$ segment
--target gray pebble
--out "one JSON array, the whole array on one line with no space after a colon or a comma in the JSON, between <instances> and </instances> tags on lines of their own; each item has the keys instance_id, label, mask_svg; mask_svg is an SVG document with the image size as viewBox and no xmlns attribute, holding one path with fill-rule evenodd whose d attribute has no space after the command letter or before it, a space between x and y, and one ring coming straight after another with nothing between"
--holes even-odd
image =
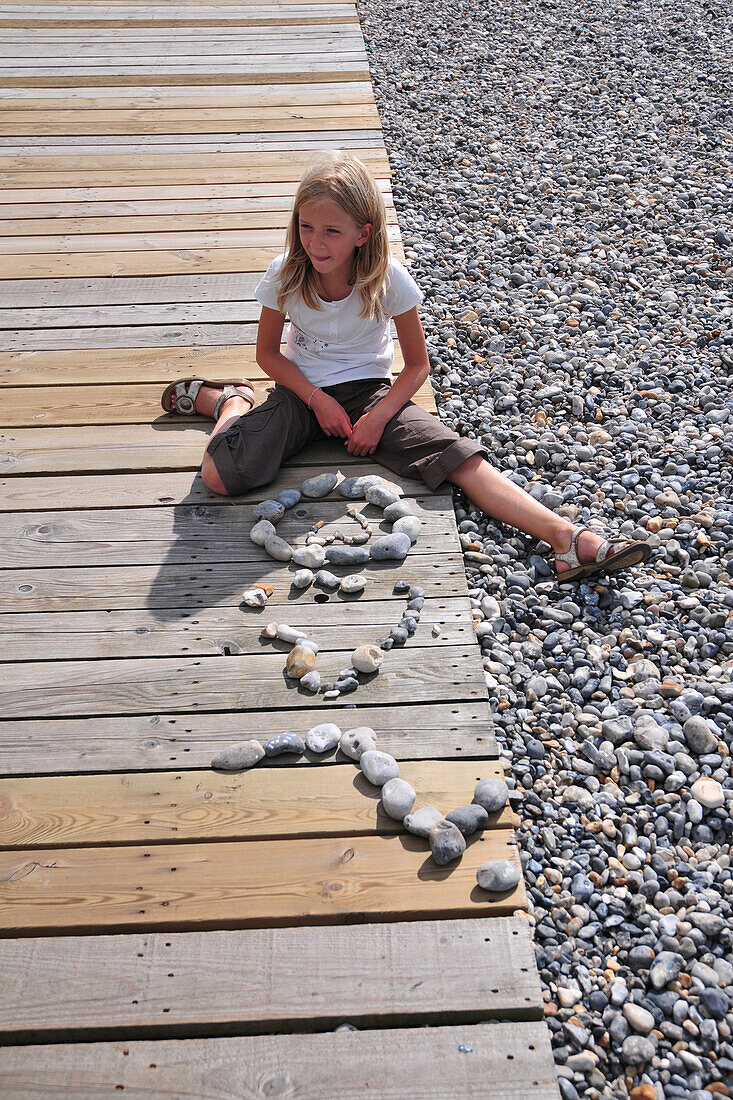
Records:
<instances>
[{"instance_id":1,"label":"gray pebble","mask_svg":"<svg viewBox=\"0 0 733 1100\"><path fill-rule=\"evenodd\" d=\"M410 784L401 778L394 778L387 781L382 788L382 804L385 811L392 818L402 821L407 814L412 810L416 797L416 793Z\"/></svg>"},{"instance_id":2,"label":"gray pebble","mask_svg":"<svg viewBox=\"0 0 733 1100\"><path fill-rule=\"evenodd\" d=\"M301 492L303 496L313 499L320 498L328 495L335 486L337 481L337 475L331 472L326 472L307 479L301 485Z\"/></svg>"},{"instance_id":3,"label":"gray pebble","mask_svg":"<svg viewBox=\"0 0 733 1100\"><path fill-rule=\"evenodd\" d=\"M474 792L474 802L485 809L490 815L503 809L509 799L509 789L504 780L493 778L488 778L477 782Z\"/></svg>"},{"instance_id":4,"label":"gray pebble","mask_svg":"<svg viewBox=\"0 0 733 1100\"><path fill-rule=\"evenodd\" d=\"M403 823L407 831L413 834L427 839L432 829L436 824L444 819L442 814L434 807L431 806L422 807L413 813L410 813L405 816Z\"/></svg>"},{"instance_id":5,"label":"gray pebble","mask_svg":"<svg viewBox=\"0 0 733 1100\"><path fill-rule=\"evenodd\" d=\"M302 754L305 750L305 743L302 737L293 732L285 732L277 735L265 742L264 747L264 751L268 757L273 757L285 753L289 753Z\"/></svg>"},{"instance_id":6,"label":"gray pebble","mask_svg":"<svg viewBox=\"0 0 733 1100\"><path fill-rule=\"evenodd\" d=\"M338 726L332 723L322 723L310 729L306 735L305 743L307 748L316 753L324 753L334 748L338 745L342 735Z\"/></svg>"},{"instance_id":7,"label":"gray pebble","mask_svg":"<svg viewBox=\"0 0 733 1100\"><path fill-rule=\"evenodd\" d=\"M348 594L355 594L364 590L367 583L367 578L361 574L349 574L340 581L340 590Z\"/></svg>"},{"instance_id":8,"label":"gray pebble","mask_svg":"<svg viewBox=\"0 0 733 1100\"><path fill-rule=\"evenodd\" d=\"M321 568L325 561L325 553L324 548L316 544L297 548L292 554L292 560L294 564L312 570L317 570Z\"/></svg>"},{"instance_id":9,"label":"gray pebble","mask_svg":"<svg viewBox=\"0 0 733 1100\"><path fill-rule=\"evenodd\" d=\"M382 787L388 780L399 777L399 767L396 760L389 754L370 748L359 757L359 765L367 780L374 785Z\"/></svg>"},{"instance_id":10,"label":"gray pebble","mask_svg":"<svg viewBox=\"0 0 733 1100\"><path fill-rule=\"evenodd\" d=\"M264 548L269 555L276 560L283 561L291 561L293 554L293 547L283 539L276 535L272 535L267 537L264 544Z\"/></svg>"},{"instance_id":11,"label":"gray pebble","mask_svg":"<svg viewBox=\"0 0 733 1100\"><path fill-rule=\"evenodd\" d=\"M415 544L419 536L422 526L421 522L416 516L406 516L399 519L393 524L392 531L393 534L405 534L409 539L411 544Z\"/></svg>"},{"instance_id":12,"label":"gray pebble","mask_svg":"<svg viewBox=\"0 0 733 1100\"><path fill-rule=\"evenodd\" d=\"M463 834L456 825L444 819L436 823L432 828L429 835L429 840L433 861L440 866L444 866L460 857L466 849L466 841Z\"/></svg>"},{"instance_id":13,"label":"gray pebble","mask_svg":"<svg viewBox=\"0 0 733 1100\"><path fill-rule=\"evenodd\" d=\"M225 750L212 759L211 767L218 770L227 771L235 771L244 770L252 767L260 761L265 755L265 750L260 742L256 740L250 740Z\"/></svg>"},{"instance_id":14,"label":"gray pebble","mask_svg":"<svg viewBox=\"0 0 733 1100\"><path fill-rule=\"evenodd\" d=\"M313 669L300 678L299 682L299 686L314 694L320 690L321 684L321 677L320 673L317 669Z\"/></svg>"},{"instance_id":15,"label":"gray pebble","mask_svg":"<svg viewBox=\"0 0 733 1100\"><path fill-rule=\"evenodd\" d=\"M411 540L407 535L398 533L384 536L372 542L368 555L374 560L402 560L408 554L411 544Z\"/></svg>"},{"instance_id":16,"label":"gray pebble","mask_svg":"<svg viewBox=\"0 0 733 1100\"><path fill-rule=\"evenodd\" d=\"M483 806L476 804L470 804L452 811L445 815L446 820L455 824L460 830L463 835L467 837L472 835L479 830L485 827L489 819L489 814Z\"/></svg>"},{"instance_id":17,"label":"gray pebble","mask_svg":"<svg viewBox=\"0 0 733 1100\"><path fill-rule=\"evenodd\" d=\"M387 505L384 509L383 515L386 522L393 523L397 520L406 517L411 517L415 515L411 504L404 500L399 500L391 504Z\"/></svg>"},{"instance_id":18,"label":"gray pebble","mask_svg":"<svg viewBox=\"0 0 733 1100\"><path fill-rule=\"evenodd\" d=\"M367 488L365 492L365 497L368 502L378 507L383 509L392 504L397 503L400 499L399 493L394 489L382 484L375 484Z\"/></svg>"},{"instance_id":19,"label":"gray pebble","mask_svg":"<svg viewBox=\"0 0 733 1100\"><path fill-rule=\"evenodd\" d=\"M253 507L253 514L256 519L262 520L266 520L276 525L285 513L285 507L281 502L276 500L269 499L261 502Z\"/></svg>"},{"instance_id":20,"label":"gray pebble","mask_svg":"<svg viewBox=\"0 0 733 1100\"><path fill-rule=\"evenodd\" d=\"M257 545L264 546L267 539L276 535L276 527L268 520L260 520L251 527L249 534L250 540Z\"/></svg>"},{"instance_id":21,"label":"gray pebble","mask_svg":"<svg viewBox=\"0 0 733 1100\"><path fill-rule=\"evenodd\" d=\"M281 503L286 510L287 510L295 506L301 500L301 493L295 489L287 489L280 492L277 497L277 501Z\"/></svg>"},{"instance_id":22,"label":"gray pebble","mask_svg":"<svg viewBox=\"0 0 733 1100\"><path fill-rule=\"evenodd\" d=\"M352 759L358 761L365 752L376 749L377 739L374 730L366 726L361 726L345 731L341 738L339 746L341 752Z\"/></svg>"},{"instance_id":23,"label":"gray pebble","mask_svg":"<svg viewBox=\"0 0 733 1100\"><path fill-rule=\"evenodd\" d=\"M304 568L300 568L294 574L292 580L292 585L298 589L306 589L314 582L314 574L310 569Z\"/></svg>"},{"instance_id":24,"label":"gray pebble","mask_svg":"<svg viewBox=\"0 0 733 1100\"><path fill-rule=\"evenodd\" d=\"M477 882L481 888L493 893L505 893L518 885L521 877L520 870L513 864L507 860L486 861L477 869Z\"/></svg>"},{"instance_id":25,"label":"gray pebble","mask_svg":"<svg viewBox=\"0 0 733 1100\"><path fill-rule=\"evenodd\" d=\"M329 546L326 550L326 559L331 565L338 566L347 566L351 567L366 564L369 560L369 552L366 547L358 546Z\"/></svg>"},{"instance_id":26,"label":"gray pebble","mask_svg":"<svg viewBox=\"0 0 733 1100\"><path fill-rule=\"evenodd\" d=\"M340 584L340 580L336 575L329 571L321 568L316 574L315 579L315 583L321 587L332 590L338 588Z\"/></svg>"}]
</instances>

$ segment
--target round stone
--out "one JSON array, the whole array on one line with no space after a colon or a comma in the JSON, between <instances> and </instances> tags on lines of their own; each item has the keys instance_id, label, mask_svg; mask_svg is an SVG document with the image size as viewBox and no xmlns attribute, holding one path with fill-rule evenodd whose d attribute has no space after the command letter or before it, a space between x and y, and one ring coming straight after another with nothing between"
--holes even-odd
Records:
<instances>
[{"instance_id":1,"label":"round stone","mask_svg":"<svg viewBox=\"0 0 733 1100\"><path fill-rule=\"evenodd\" d=\"M507 860L500 859L486 862L477 869L477 883L483 889L493 893L505 893L518 885L521 876L519 868Z\"/></svg>"},{"instance_id":2,"label":"round stone","mask_svg":"<svg viewBox=\"0 0 733 1100\"><path fill-rule=\"evenodd\" d=\"M382 804L385 811L392 818L401 821L412 810L416 797L416 792L408 782L398 777L387 781L382 788Z\"/></svg>"},{"instance_id":3,"label":"round stone","mask_svg":"<svg viewBox=\"0 0 733 1100\"><path fill-rule=\"evenodd\" d=\"M288 655L286 661L286 675L293 679L299 679L315 668L316 656L312 650L302 645L295 645Z\"/></svg>"},{"instance_id":4,"label":"round stone","mask_svg":"<svg viewBox=\"0 0 733 1100\"><path fill-rule=\"evenodd\" d=\"M347 594L355 594L363 591L367 583L367 578L361 574L349 574L341 580L339 587L341 591Z\"/></svg>"},{"instance_id":5,"label":"round stone","mask_svg":"<svg viewBox=\"0 0 733 1100\"><path fill-rule=\"evenodd\" d=\"M274 525L269 520L263 519L254 524L250 530L249 535L251 541L257 545L264 546L267 539L276 535L276 530Z\"/></svg>"},{"instance_id":6,"label":"round stone","mask_svg":"<svg viewBox=\"0 0 733 1100\"><path fill-rule=\"evenodd\" d=\"M388 780L399 777L399 767L396 760L389 754L373 749L369 749L360 756L359 761L360 768L368 781L375 786L383 786Z\"/></svg>"},{"instance_id":7,"label":"round stone","mask_svg":"<svg viewBox=\"0 0 733 1100\"><path fill-rule=\"evenodd\" d=\"M342 735L340 728L336 725L332 723L322 723L310 729L306 735L305 743L307 748L316 753L324 753L334 748L338 745Z\"/></svg>"},{"instance_id":8,"label":"round stone","mask_svg":"<svg viewBox=\"0 0 733 1100\"><path fill-rule=\"evenodd\" d=\"M457 826L463 835L467 837L472 835L479 830L485 827L489 819L489 814L483 806L476 804L470 804L452 811L445 815L447 821L451 822Z\"/></svg>"},{"instance_id":9,"label":"round stone","mask_svg":"<svg viewBox=\"0 0 733 1100\"><path fill-rule=\"evenodd\" d=\"M265 606L267 602L267 595L263 589L258 588L256 589L250 589L245 591L242 596L242 602L247 606L256 608Z\"/></svg>"},{"instance_id":10,"label":"round stone","mask_svg":"<svg viewBox=\"0 0 733 1100\"><path fill-rule=\"evenodd\" d=\"M317 570L321 568L325 561L325 552L322 546L316 544L312 544L308 546L299 547L292 553L292 561L297 566L305 567L312 570Z\"/></svg>"},{"instance_id":11,"label":"round stone","mask_svg":"<svg viewBox=\"0 0 733 1100\"><path fill-rule=\"evenodd\" d=\"M211 767L218 770L227 771L237 771L249 769L259 762L265 755L265 751L261 743L256 740L249 740L225 750L212 759Z\"/></svg>"},{"instance_id":12,"label":"round stone","mask_svg":"<svg viewBox=\"0 0 733 1100\"><path fill-rule=\"evenodd\" d=\"M267 537L264 544L264 549L273 559L286 562L291 560L293 555L293 547L283 539L276 535L272 535Z\"/></svg>"},{"instance_id":13,"label":"round stone","mask_svg":"<svg viewBox=\"0 0 733 1100\"><path fill-rule=\"evenodd\" d=\"M254 506L253 510L253 514L256 519L263 520L267 520L276 525L283 516L285 511L285 507L279 500L267 499Z\"/></svg>"},{"instance_id":14,"label":"round stone","mask_svg":"<svg viewBox=\"0 0 733 1100\"><path fill-rule=\"evenodd\" d=\"M411 544L415 544L419 536L422 526L421 521L415 516L405 516L395 521L392 528L392 534L405 534L410 540Z\"/></svg>"},{"instance_id":15,"label":"round stone","mask_svg":"<svg viewBox=\"0 0 733 1100\"><path fill-rule=\"evenodd\" d=\"M379 647L369 644L358 646L352 654L351 661L354 668L359 672L367 674L376 672L379 668L383 660L384 656L383 652Z\"/></svg>"},{"instance_id":16,"label":"round stone","mask_svg":"<svg viewBox=\"0 0 733 1100\"><path fill-rule=\"evenodd\" d=\"M430 806L426 806L413 813L406 815L403 822L404 826L409 833L428 839L433 827L439 822L443 820L443 815L434 807Z\"/></svg>"},{"instance_id":17,"label":"round stone","mask_svg":"<svg viewBox=\"0 0 733 1100\"><path fill-rule=\"evenodd\" d=\"M373 484L367 488L364 495L368 502L382 509L391 504L397 503L400 499L400 494L395 489L384 484Z\"/></svg>"},{"instance_id":18,"label":"round stone","mask_svg":"<svg viewBox=\"0 0 733 1100\"><path fill-rule=\"evenodd\" d=\"M403 500L399 500L394 503L387 506L384 510L384 519L389 523L393 523L397 520L404 517L410 517L414 516L413 508L409 502Z\"/></svg>"},{"instance_id":19,"label":"round stone","mask_svg":"<svg viewBox=\"0 0 733 1100\"><path fill-rule=\"evenodd\" d=\"M623 1006L622 1010L623 1014L628 1022L634 1030L642 1034L647 1035L655 1025L654 1017L648 1010L628 1000Z\"/></svg>"},{"instance_id":20,"label":"round stone","mask_svg":"<svg viewBox=\"0 0 733 1100\"><path fill-rule=\"evenodd\" d=\"M327 472L315 476L305 480L301 486L301 492L303 496L313 499L321 498L329 494L335 486L337 482L337 475L331 472Z\"/></svg>"},{"instance_id":21,"label":"round stone","mask_svg":"<svg viewBox=\"0 0 733 1100\"><path fill-rule=\"evenodd\" d=\"M706 720L701 716L696 715L689 718L683 725L683 733L688 747L697 754L714 753L718 748L718 739L711 730Z\"/></svg>"},{"instance_id":22,"label":"round stone","mask_svg":"<svg viewBox=\"0 0 733 1100\"><path fill-rule=\"evenodd\" d=\"M376 749L377 741L375 731L366 725L348 730L342 735L339 746L341 752L352 759L358 761L365 752Z\"/></svg>"},{"instance_id":23,"label":"round stone","mask_svg":"<svg viewBox=\"0 0 733 1100\"><path fill-rule=\"evenodd\" d=\"M724 805L724 794L722 786L718 781L707 778L702 778L693 783L691 790L692 797L706 809L716 809Z\"/></svg>"},{"instance_id":24,"label":"round stone","mask_svg":"<svg viewBox=\"0 0 733 1100\"><path fill-rule=\"evenodd\" d=\"M293 732L285 732L277 735L265 742L264 747L265 752L268 757L273 757L285 753L291 753L302 754L305 750L305 743L302 737Z\"/></svg>"},{"instance_id":25,"label":"round stone","mask_svg":"<svg viewBox=\"0 0 733 1100\"><path fill-rule=\"evenodd\" d=\"M296 571L292 580L292 585L298 589L306 589L314 582L314 574L310 569L302 568Z\"/></svg>"},{"instance_id":26,"label":"round stone","mask_svg":"<svg viewBox=\"0 0 733 1100\"><path fill-rule=\"evenodd\" d=\"M369 560L369 551L364 546L329 546L326 550L326 559L332 566L346 566L351 567L365 565Z\"/></svg>"},{"instance_id":27,"label":"round stone","mask_svg":"<svg viewBox=\"0 0 733 1100\"><path fill-rule=\"evenodd\" d=\"M466 848L466 841L463 834L455 824L444 819L436 823L432 828L429 834L429 840L432 856L435 863L440 866L444 866L460 858Z\"/></svg>"},{"instance_id":28,"label":"round stone","mask_svg":"<svg viewBox=\"0 0 733 1100\"><path fill-rule=\"evenodd\" d=\"M647 1063L654 1057L655 1049L655 1044L649 1039L645 1037L637 1035L631 1035L624 1040L621 1047L621 1058L625 1065L639 1065Z\"/></svg>"},{"instance_id":29,"label":"round stone","mask_svg":"<svg viewBox=\"0 0 733 1100\"><path fill-rule=\"evenodd\" d=\"M405 533L398 533L384 536L375 540L371 545L369 556L374 560L402 560L408 554L411 544L410 538Z\"/></svg>"},{"instance_id":30,"label":"round stone","mask_svg":"<svg viewBox=\"0 0 733 1100\"><path fill-rule=\"evenodd\" d=\"M338 577L330 571L322 569L317 572L315 579L315 583L321 587L332 590L338 588L340 585L340 581Z\"/></svg>"},{"instance_id":31,"label":"round stone","mask_svg":"<svg viewBox=\"0 0 733 1100\"><path fill-rule=\"evenodd\" d=\"M277 497L277 501L281 503L286 510L287 510L295 506L301 500L301 493L295 489L287 489L280 492Z\"/></svg>"},{"instance_id":32,"label":"round stone","mask_svg":"<svg viewBox=\"0 0 733 1100\"><path fill-rule=\"evenodd\" d=\"M321 678L320 673L317 669L313 669L300 678L299 685L306 690L314 694L319 691L321 684Z\"/></svg>"},{"instance_id":33,"label":"round stone","mask_svg":"<svg viewBox=\"0 0 733 1100\"><path fill-rule=\"evenodd\" d=\"M365 476L351 477L343 479L337 486L337 491L343 498L352 500L363 499L367 488L371 485L380 483L380 479L378 475L367 475Z\"/></svg>"},{"instance_id":34,"label":"round stone","mask_svg":"<svg viewBox=\"0 0 733 1100\"><path fill-rule=\"evenodd\" d=\"M502 779L488 778L478 782L474 791L474 802L481 806L490 814L498 812L507 804L509 793L507 785Z\"/></svg>"},{"instance_id":35,"label":"round stone","mask_svg":"<svg viewBox=\"0 0 733 1100\"><path fill-rule=\"evenodd\" d=\"M676 979L683 969L684 961L681 955L671 951L662 951L657 956L650 969L650 980L652 987L656 990L661 990L670 982Z\"/></svg>"}]
</instances>

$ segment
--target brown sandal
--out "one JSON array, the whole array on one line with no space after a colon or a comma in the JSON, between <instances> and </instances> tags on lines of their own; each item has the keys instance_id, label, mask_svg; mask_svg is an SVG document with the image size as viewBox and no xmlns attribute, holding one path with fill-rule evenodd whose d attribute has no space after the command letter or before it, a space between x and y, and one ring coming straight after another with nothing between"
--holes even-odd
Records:
<instances>
[{"instance_id":1,"label":"brown sandal","mask_svg":"<svg viewBox=\"0 0 733 1100\"><path fill-rule=\"evenodd\" d=\"M603 541L596 552L594 560L581 565L577 552L578 538L588 528L575 528L572 533L570 547L567 552L556 552L554 556L556 561L566 561L571 568L561 572L556 570L558 583L571 582L598 575L613 574L637 564L649 561L652 551L648 543L641 541L633 541L621 538ZM614 552L613 547L619 545L625 548Z\"/></svg>"},{"instance_id":2,"label":"brown sandal","mask_svg":"<svg viewBox=\"0 0 733 1100\"><path fill-rule=\"evenodd\" d=\"M234 396L238 396L250 401L250 407L254 407L255 395L252 387L245 379L214 380L210 381L197 378L185 378L169 384L164 391L161 398L161 404L164 411L177 415L188 416L197 415L195 405L200 388L204 386L224 389L215 406L213 419L218 420L220 410L225 401ZM240 393L242 389L248 390L248 394Z\"/></svg>"}]
</instances>

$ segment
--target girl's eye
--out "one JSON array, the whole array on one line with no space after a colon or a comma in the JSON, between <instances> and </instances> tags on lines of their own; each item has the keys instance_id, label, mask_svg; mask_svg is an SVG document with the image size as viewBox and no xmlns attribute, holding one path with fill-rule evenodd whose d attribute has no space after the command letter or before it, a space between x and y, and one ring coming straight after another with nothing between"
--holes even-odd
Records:
<instances>
[{"instance_id":1,"label":"girl's eye","mask_svg":"<svg viewBox=\"0 0 733 1100\"><path fill-rule=\"evenodd\" d=\"M338 235L341 232L337 229L332 228L328 230L329 233Z\"/></svg>"}]
</instances>

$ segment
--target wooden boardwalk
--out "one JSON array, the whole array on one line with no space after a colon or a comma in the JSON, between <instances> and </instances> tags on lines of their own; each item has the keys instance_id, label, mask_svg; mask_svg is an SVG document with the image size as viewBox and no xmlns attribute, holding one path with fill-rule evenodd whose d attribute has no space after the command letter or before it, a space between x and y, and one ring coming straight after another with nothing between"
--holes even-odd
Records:
<instances>
[{"instance_id":1,"label":"wooden boardwalk","mask_svg":"<svg viewBox=\"0 0 733 1100\"><path fill-rule=\"evenodd\" d=\"M211 756L240 740L334 721L344 728L369 723L425 803L446 811L470 801L477 778L500 774L479 650L475 640L450 495L401 482L424 524L420 542L401 568L372 565L363 598L318 601L313 589L294 599L289 569L268 559L246 537L261 492L223 501L208 492L196 474L211 422L168 419L158 408L162 386L179 375L244 375L263 399L267 383L254 361L257 278L279 250L297 180L313 149L347 146L370 165L387 195L395 253L401 255L387 162L359 23L352 0L180 0L152 5L120 0L27 0L0 5L0 334L2 534L0 730L0 1094L9 1097L251 1097L557 1100L556 1089L522 886L496 901L475 886L476 867L488 858L518 859L511 809L503 810L454 867L436 868L426 846L380 812L377 793L343 757L281 758L237 776L212 772ZM377 679L329 705L283 680L284 647L262 643L259 629L271 618L296 624L319 643L323 679L334 678L359 642L379 640L405 606L391 590L397 576L422 584L428 594L418 632L408 645L389 654ZM282 470L272 494L321 469L364 474L376 468L331 444L308 448ZM294 538L318 518L344 524L344 502L334 495L325 502L301 502L280 525ZM275 592L262 614L239 606L243 588L267 580ZM416 399L434 411L429 384ZM360 1031L334 1031L347 1020Z\"/></svg>"}]
</instances>

